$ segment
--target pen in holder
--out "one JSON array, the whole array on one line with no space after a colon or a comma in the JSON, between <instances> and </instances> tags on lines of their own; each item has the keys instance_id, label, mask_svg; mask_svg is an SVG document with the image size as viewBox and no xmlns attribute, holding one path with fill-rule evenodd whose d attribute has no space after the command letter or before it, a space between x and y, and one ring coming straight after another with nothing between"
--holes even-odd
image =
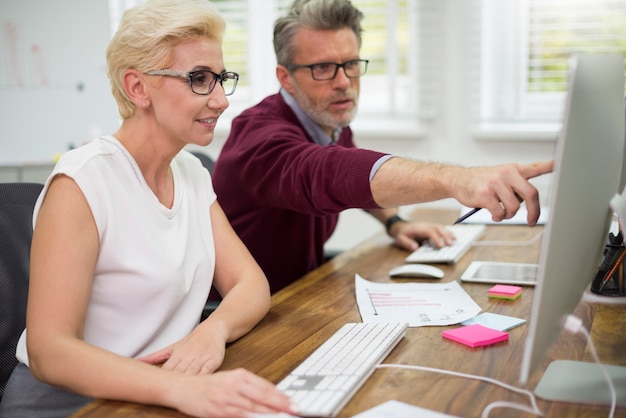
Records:
<instances>
[{"instance_id":1,"label":"pen in holder","mask_svg":"<svg viewBox=\"0 0 626 418\"><path fill-rule=\"evenodd\" d=\"M624 264L624 260L626 256L626 249L621 232L616 236L609 234L609 243L604 246L603 259L599 266L591 286L591 291L598 294L608 296L626 296Z\"/></svg>"}]
</instances>

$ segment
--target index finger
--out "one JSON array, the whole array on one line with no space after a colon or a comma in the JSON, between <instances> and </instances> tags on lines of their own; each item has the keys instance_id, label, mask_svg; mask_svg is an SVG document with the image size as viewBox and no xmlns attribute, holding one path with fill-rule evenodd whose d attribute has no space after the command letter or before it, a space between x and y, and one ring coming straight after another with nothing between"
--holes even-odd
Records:
<instances>
[{"instance_id":1,"label":"index finger","mask_svg":"<svg viewBox=\"0 0 626 418\"><path fill-rule=\"evenodd\" d=\"M549 160L547 161L535 162L527 164L519 164L518 169L520 173L524 178L528 179L552 172L554 167L554 160Z\"/></svg>"}]
</instances>

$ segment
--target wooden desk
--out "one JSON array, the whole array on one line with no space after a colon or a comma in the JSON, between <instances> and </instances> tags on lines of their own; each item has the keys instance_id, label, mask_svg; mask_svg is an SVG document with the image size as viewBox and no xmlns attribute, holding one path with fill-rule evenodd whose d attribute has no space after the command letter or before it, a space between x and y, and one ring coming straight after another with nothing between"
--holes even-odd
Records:
<instances>
[{"instance_id":1,"label":"wooden desk","mask_svg":"<svg viewBox=\"0 0 626 418\"><path fill-rule=\"evenodd\" d=\"M277 383L344 323L361 321L355 298L354 278L356 273L371 281L389 282L388 271L402 262L408 253L393 246L389 238L381 233L327 263L273 296L271 312L253 331L228 347L222 369L245 368ZM487 383L435 373L394 369L380 369L375 372L342 411L339 417L349 417L392 399L461 417L479 417L486 406L497 399L529 404L526 397ZM430 327L408 328L406 337L383 362L425 366L490 377L516 387L528 325L523 325L510 331L510 341L483 348L471 348L442 338L441 332L448 327ZM592 305L582 301L575 310L591 333L600 356L605 363L626 365L624 350L626 339L626 307L622 305ZM537 263L540 240L527 247L505 246L475 246L455 265L442 267L447 272L443 281L457 280L472 259ZM121 402L98 400L76 413L73 418L152 416L157 417L182 417L180 413L164 408ZM487 299L488 284L464 284L463 287L484 311L509 315L529 319L533 294L533 287L525 287L521 298L515 301ZM534 388L550 359L591 360L584 338L562 332L546 357L544 366L532 376L526 388ZM605 407L548 402L538 399L539 406L547 417L607 417L609 408ZM540 227L498 225L489 227L483 240L527 241L541 232ZM446 211L425 209L417 212L421 218L451 223L457 214ZM489 418L506 417L534 417L534 415L507 409L494 409ZM626 416L626 408L618 408L615 416Z\"/></svg>"}]
</instances>

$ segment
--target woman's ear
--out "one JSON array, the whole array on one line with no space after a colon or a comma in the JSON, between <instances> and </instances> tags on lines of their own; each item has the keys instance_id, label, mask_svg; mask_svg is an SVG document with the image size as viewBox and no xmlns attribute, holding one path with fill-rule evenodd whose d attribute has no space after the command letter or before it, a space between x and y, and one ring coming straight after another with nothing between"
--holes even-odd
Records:
<instances>
[{"instance_id":1,"label":"woman's ear","mask_svg":"<svg viewBox=\"0 0 626 418\"><path fill-rule=\"evenodd\" d=\"M149 95L147 91L143 74L133 69L127 69L124 74L123 79L123 85L127 95L137 108L147 107L144 105L149 102Z\"/></svg>"}]
</instances>

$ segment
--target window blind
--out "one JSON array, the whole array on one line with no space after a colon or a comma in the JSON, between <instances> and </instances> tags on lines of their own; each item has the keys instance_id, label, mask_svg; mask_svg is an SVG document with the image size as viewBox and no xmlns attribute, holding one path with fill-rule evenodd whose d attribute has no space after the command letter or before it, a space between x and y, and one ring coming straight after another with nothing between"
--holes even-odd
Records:
<instances>
[{"instance_id":1,"label":"window blind","mask_svg":"<svg viewBox=\"0 0 626 418\"><path fill-rule=\"evenodd\" d=\"M568 75L568 61L571 54L578 52L611 53L626 54L626 0L481 0L480 28L482 32L480 86L480 121L490 123L544 123L559 122L562 114Z\"/></svg>"},{"instance_id":2,"label":"window blind","mask_svg":"<svg viewBox=\"0 0 626 418\"><path fill-rule=\"evenodd\" d=\"M577 52L619 53L623 55L626 51L626 0L533 0L529 2L528 23L528 92L564 92L567 87L567 61L570 54Z\"/></svg>"},{"instance_id":3,"label":"window blind","mask_svg":"<svg viewBox=\"0 0 626 418\"><path fill-rule=\"evenodd\" d=\"M441 22L446 3L438 0L352 0L353 4L365 14L362 24L364 28L361 57L370 60L367 74L361 79L360 120L369 115L385 118L387 122L393 124L392 118L415 120L432 115L437 106L439 94L438 70L431 63L442 61L438 58L442 27ZM275 20L286 12L291 0L212 0L224 18L227 24L223 47L226 69L240 73L240 80L235 95L228 97L232 108L227 112L233 115L254 104L267 95L278 91L278 83L275 76L275 57L272 43L273 25ZM141 0L110 0L111 20L116 23L125 9L141 2Z\"/></svg>"}]
</instances>

